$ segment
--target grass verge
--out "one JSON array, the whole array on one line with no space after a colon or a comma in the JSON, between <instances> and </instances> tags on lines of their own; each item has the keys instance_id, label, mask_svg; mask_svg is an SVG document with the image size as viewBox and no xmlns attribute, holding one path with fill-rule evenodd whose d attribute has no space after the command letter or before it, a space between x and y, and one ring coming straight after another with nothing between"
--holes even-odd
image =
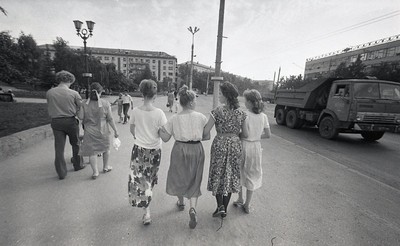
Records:
<instances>
[{"instance_id":1,"label":"grass verge","mask_svg":"<svg viewBox=\"0 0 400 246\"><path fill-rule=\"evenodd\" d=\"M51 119L48 115L46 103L14 103L0 102L0 137L6 136L22 131L32 128L44 125L51 123Z\"/></svg>"}]
</instances>

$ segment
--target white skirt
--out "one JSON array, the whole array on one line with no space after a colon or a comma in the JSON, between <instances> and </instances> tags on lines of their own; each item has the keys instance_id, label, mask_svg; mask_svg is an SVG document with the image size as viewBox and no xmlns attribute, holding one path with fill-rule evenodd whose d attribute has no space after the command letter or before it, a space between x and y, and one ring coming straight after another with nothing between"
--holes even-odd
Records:
<instances>
[{"instance_id":1,"label":"white skirt","mask_svg":"<svg viewBox=\"0 0 400 246\"><path fill-rule=\"evenodd\" d=\"M263 174L262 169L262 150L260 141L251 142L247 141L242 141L243 147L244 161L241 166L241 185L247 189L252 191L257 189L261 187L262 183L262 178Z\"/></svg>"}]
</instances>

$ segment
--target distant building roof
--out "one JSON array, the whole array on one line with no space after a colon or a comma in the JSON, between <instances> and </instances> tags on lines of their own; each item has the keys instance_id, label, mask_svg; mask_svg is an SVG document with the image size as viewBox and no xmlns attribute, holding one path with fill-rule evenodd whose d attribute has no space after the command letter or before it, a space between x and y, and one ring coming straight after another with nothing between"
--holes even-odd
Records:
<instances>
[{"instance_id":1,"label":"distant building roof","mask_svg":"<svg viewBox=\"0 0 400 246\"><path fill-rule=\"evenodd\" d=\"M198 63L199 62L193 62L194 69L196 69L200 71L200 72L203 71L215 72L215 69L213 67ZM178 66L185 65L189 65L192 63L189 61L186 62L178 64Z\"/></svg>"},{"instance_id":2,"label":"distant building roof","mask_svg":"<svg viewBox=\"0 0 400 246\"><path fill-rule=\"evenodd\" d=\"M95 54L112 55L127 55L131 56L148 57L166 58L171 59L175 59L176 61L176 57L160 51L146 51L140 50L120 49L106 48L92 47L88 47L88 52L95 53ZM53 45L49 44L45 44L43 45L38 45L39 48L44 49L48 49L53 51L55 50ZM84 48L85 47L77 46L68 46L72 49L77 50L83 50Z\"/></svg>"}]
</instances>

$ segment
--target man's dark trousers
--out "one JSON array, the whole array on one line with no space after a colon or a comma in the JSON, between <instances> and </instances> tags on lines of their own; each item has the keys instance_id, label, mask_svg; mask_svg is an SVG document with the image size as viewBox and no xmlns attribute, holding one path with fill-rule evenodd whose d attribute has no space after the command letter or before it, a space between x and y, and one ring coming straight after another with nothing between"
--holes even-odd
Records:
<instances>
[{"instance_id":1,"label":"man's dark trousers","mask_svg":"<svg viewBox=\"0 0 400 246\"><path fill-rule=\"evenodd\" d=\"M129 108L131 104L130 103L126 103L124 104L123 105L124 121L124 123L127 123L127 120L130 118L128 114Z\"/></svg>"},{"instance_id":2,"label":"man's dark trousers","mask_svg":"<svg viewBox=\"0 0 400 246\"><path fill-rule=\"evenodd\" d=\"M75 170L79 170L81 168L80 159L78 155L79 151L79 124L78 120L74 117L66 117L64 118L53 118L51 124L54 136L55 150L55 165L56 171L60 179L64 179L67 174L67 170L66 163L64 156L64 151L65 147L66 137L67 136L72 147L73 157L73 163Z\"/></svg>"}]
</instances>

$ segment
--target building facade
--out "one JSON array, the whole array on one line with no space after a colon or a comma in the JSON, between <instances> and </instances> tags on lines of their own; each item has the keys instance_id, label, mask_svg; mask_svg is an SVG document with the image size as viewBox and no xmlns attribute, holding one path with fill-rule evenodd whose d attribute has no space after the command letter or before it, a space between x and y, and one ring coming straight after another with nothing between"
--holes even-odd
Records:
<instances>
[{"instance_id":1,"label":"building facade","mask_svg":"<svg viewBox=\"0 0 400 246\"><path fill-rule=\"evenodd\" d=\"M177 58L164 52L150 51L146 51L123 49L115 49L91 47L86 49L90 56L98 59L101 63L106 64L111 63L115 64L117 70L123 73L128 78L140 73L148 66L152 74L157 80L159 82L170 81L174 82L177 81ZM46 44L44 45L38 45L39 48L49 52L51 60L54 58L55 50L53 45ZM69 47L79 52L83 52L83 47L71 46Z\"/></svg>"},{"instance_id":2,"label":"building facade","mask_svg":"<svg viewBox=\"0 0 400 246\"><path fill-rule=\"evenodd\" d=\"M390 37L346 48L342 50L337 51L322 55L307 59L305 67L304 78L308 79L324 77L329 77L343 61L348 66L357 60L358 56L360 56L362 62L365 66L366 71L367 71L374 67L379 66L383 63L388 62L390 63L395 62L400 62L400 35L396 35Z\"/></svg>"},{"instance_id":3,"label":"building facade","mask_svg":"<svg viewBox=\"0 0 400 246\"><path fill-rule=\"evenodd\" d=\"M215 73L215 69L213 67L204 65L197 62L193 62L193 69L199 72ZM190 69L191 63L192 62L188 61L180 64L178 64L178 67L183 66L188 66Z\"/></svg>"}]
</instances>

